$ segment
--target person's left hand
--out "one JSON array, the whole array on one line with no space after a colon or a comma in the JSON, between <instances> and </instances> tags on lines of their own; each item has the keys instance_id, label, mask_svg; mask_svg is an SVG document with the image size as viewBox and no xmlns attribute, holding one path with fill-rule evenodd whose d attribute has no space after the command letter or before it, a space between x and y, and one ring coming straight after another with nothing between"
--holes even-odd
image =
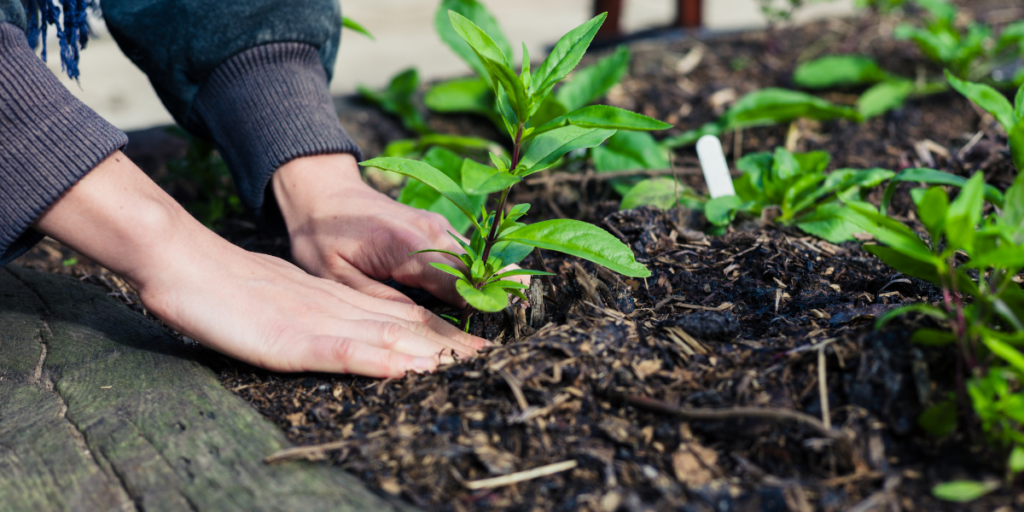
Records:
<instances>
[{"instance_id":1,"label":"person's left hand","mask_svg":"<svg viewBox=\"0 0 1024 512\"><path fill-rule=\"evenodd\" d=\"M379 281L391 278L402 284L423 289L456 306L463 306L466 302L455 292L454 277L430 266L429 262L440 262L459 268L464 266L453 257L438 253L410 254L424 249L442 249L460 254L462 250L449 234L456 232L443 216L404 205L373 189L362 181L355 158L347 153L297 158L283 166L273 175L272 186L289 232L294 262L313 275L334 280L369 295L409 303L413 300Z\"/></svg>"}]
</instances>

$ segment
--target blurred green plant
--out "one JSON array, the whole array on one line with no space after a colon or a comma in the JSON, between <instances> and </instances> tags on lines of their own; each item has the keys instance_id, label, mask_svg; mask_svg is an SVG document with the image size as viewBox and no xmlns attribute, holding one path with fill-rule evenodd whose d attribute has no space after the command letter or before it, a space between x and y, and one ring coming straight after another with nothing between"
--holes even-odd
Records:
<instances>
[{"instance_id":1,"label":"blurred green plant","mask_svg":"<svg viewBox=\"0 0 1024 512\"><path fill-rule=\"evenodd\" d=\"M167 161L167 174L160 180L161 185L174 187L183 191L187 196L195 199L183 201L183 207L198 220L211 229L217 228L226 215L240 214L244 211L241 201L235 190L230 172L212 144L189 134L180 128L168 128L169 133L188 141L186 155L182 158Z\"/></svg>"},{"instance_id":2,"label":"blurred green plant","mask_svg":"<svg viewBox=\"0 0 1024 512\"><path fill-rule=\"evenodd\" d=\"M853 240L853 235L862 231L858 226L838 213L846 208L842 198L863 199L870 190L894 176L893 172L882 169L857 170L853 169L842 169L825 174L831 158L827 152L792 153L783 148L777 148L774 153L762 152L745 156L737 162L737 168L743 173L734 183L736 195L711 199L704 205L704 212L710 224L723 228L733 222L738 214L760 216L769 208L777 212L776 223L796 227L807 233L835 243Z\"/></svg>"}]
</instances>

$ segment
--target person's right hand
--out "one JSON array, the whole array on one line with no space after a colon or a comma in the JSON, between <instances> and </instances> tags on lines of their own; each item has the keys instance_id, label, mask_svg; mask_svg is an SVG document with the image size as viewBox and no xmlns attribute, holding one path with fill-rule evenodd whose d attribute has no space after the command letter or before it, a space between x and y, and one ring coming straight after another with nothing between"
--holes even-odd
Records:
<instances>
[{"instance_id":1,"label":"person's right hand","mask_svg":"<svg viewBox=\"0 0 1024 512\"><path fill-rule=\"evenodd\" d=\"M34 227L120 274L138 291L145 306L158 317L182 333L219 352L271 370L342 372L378 377L399 377L407 371L431 371L454 356L467 358L488 342L464 333L419 306L370 297L343 285L311 276L283 260L244 251L204 228L137 168L120 151L107 159L73 187L38 220Z\"/></svg>"}]
</instances>

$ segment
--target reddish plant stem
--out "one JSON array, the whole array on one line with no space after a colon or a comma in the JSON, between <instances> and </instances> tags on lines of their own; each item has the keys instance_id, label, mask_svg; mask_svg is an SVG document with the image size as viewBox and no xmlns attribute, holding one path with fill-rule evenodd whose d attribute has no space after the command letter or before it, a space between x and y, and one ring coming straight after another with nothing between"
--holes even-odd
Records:
<instances>
[{"instance_id":1,"label":"reddish plant stem","mask_svg":"<svg viewBox=\"0 0 1024 512\"><path fill-rule=\"evenodd\" d=\"M482 259L486 266L492 248L496 242L497 230L501 223L505 205L510 188L504 191L501 197L492 225L485 241ZM524 125L520 124L515 138L510 170L514 171L519 163ZM460 320L460 328L468 331L468 325L473 313L473 307L467 304ZM479 287L482 283L474 283L474 286Z\"/></svg>"}]
</instances>

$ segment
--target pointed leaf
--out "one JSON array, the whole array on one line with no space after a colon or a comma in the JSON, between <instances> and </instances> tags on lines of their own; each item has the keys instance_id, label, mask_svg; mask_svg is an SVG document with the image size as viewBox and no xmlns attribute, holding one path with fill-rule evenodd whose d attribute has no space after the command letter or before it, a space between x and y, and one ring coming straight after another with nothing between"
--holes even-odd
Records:
<instances>
[{"instance_id":1,"label":"pointed leaf","mask_svg":"<svg viewBox=\"0 0 1024 512\"><path fill-rule=\"evenodd\" d=\"M430 88L424 98L424 103L430 110L443 113L462 112L467 112L487 116L494 120L498 117L495 108L495 97L489 81L478 78L469 78L467 79L458 79L440 83Z\"/></svg>"},{"instance_id":2,"label":"pointed leaf","mask_svg":"<svg viewBox=\"0 0 1024 512\"><path fill-rule=\"evenodd\" d=\"M373 35L359 23L352 19L347 17L342 17L342 26L349 29L361 34L373 41L376 41Z\"/></svg>"},{"instance_id":3,"label":"pointed leaf","mask_svg":"<svg viewBox=\"0 0 1024 512\"><path fill-rule=\"evenodd\" d=\"M671 128L673 125L627 110L604 105L592 105L577 110L553 120L538 128L532 133L534 137L560 127L571 125L587 128L595 128L634 131L644 131L663 130Z\"/></svg>"},{"instance_id":4,"label":"pointed leaf","mask_svg":"<svg viewBox=\"0 0 1024 512\"><path fill-rule=\"evenodd\" d=\"M857 102L857 110L864 119L872 118L903 106L915 89L915 82L908 80L882 82L870 88L864 92Z\"/></svg>"},{"instance_id":5,"label":"pointed leaf","mask_svg":"<svg viewBox=\"0 0 1024 512\"><path fill-rule=\"evenodd\" d=\"M508 281L499 280L490 282L482 288L484 289L495 287L504 290L524 290L529 289L529 286L523 284L517 281Z\"/></svg>"},{"instance_id":6,"label":"pointed leaf","mask_svg":"<svg viewBox=\"0 0 1024 512\"><path fill-rule=\"evenodd\" d=\"M687 187L670 177L661 177L642 181L633 186L623 199L619 209L627 210L647 205L666 210L672 208L677 203L677 193L680 198Z\"/></svg>"},{"instance_id":7,"label":"pointed leaf","mask_svg":"<svg viewBox=\"0 0 1024 512\"><path fill-rule=\"evenodd\" d=\"M937 170L920 168L909 168L901 171L894 176L884 191L880 210L883 214L887 214L888 209L897 187L900 182L918 182L927 184L946 185L961 187L968 182L965 178ZM984 189L984 196L988 201L1001 208L1004 202L1003 194L996 188L986 185Z\"/></svg>"},{"instance_id":8,"label":"pointed leaf","mask_svg":"<svg viewBox=\"0 0 1024 512\"><path fill-rule=\"evenodd\" d=\"M484 165L470 159L465 159L462 166L461 174L462 188L468 194L488 194L506 189L523 179L504 171L500 171L492 167Z\"/></svg>"},{"instance_id":9,"label":"pointed leaf","mask_svg":"<svg viewBox=\"0 0 1024 512\"><path fill-rule=\"evenodd\" d=\"M532 91L542 96L577 66L606 17L608 13L602 13L562 36L549 55L533 75L533 86Z\"/></svg>"},{"instance_id":10,"label":"pointed leaf","mask_svg":"<svg viewBox=\"0 0 1024 512\"><path fill-rule=\"evenodd\" d=\"M528 175L548 168L564 155L573 150L598 146L614 134L614 130L584 128L570 125L552 130L533 139L520 164L526 169L522 172L517 172L521 176Z\"/></svg>"},{"instance_id":11,"label":"pointed leaf","mask_svg":"<svg viewBox=\"0 0 1024 512\"><path fill-rule=\"evenodd\" d=\"M361 162L361 166L374 167L398 173L417 180L435 190L455 204L464 215L477 225L477 221L474 214L476 208L457 183L442 172L426 163L417 161L397 158L378 158L367 161Z\"/></svg>"},{"instance_id":12,"label":"pointed leaf","mask_svg":"<svg viewBox=\"0 0 1024 512\"><path fill-rule=\"evenodd\" d=\"M881 69L875 60L869 57L850 55L829 55L799 65L794 72L793 79L794 83L800 87L815 89L832 89L840 87L851 87L881 82L889 79L889 74Z\"/></svg>"},{"instance_id":13,"label":"pointed leaf","mask_svg":"<svg viewBox=\"0 0 1024 512\"><path fill-rule=\"evenodd\" d=\"M433 262L429 262L430 265L435 268L449 274L461 279L469 278L465 273L454 268L449 265L441 263Z\"/></svg>"},{"instance_id":14,"label":"pointed leaf","mask_svg":"<svg viewBox=\"0 0 1024 512\"><path fill-rule=\"evenodd\" d=\"M801 117L817 120L827 120L843 118L859 122L863 119L854 109L837 105L817 97L801 92L775 88L768 88L748 94L740 99L727 111L719 122L725 132L735 129L786 123Z\"/></svg>"},{"instance_id":15,"label":"pointed leaf","mask_svg":"<svg viewBox=\"0 0 1024 512\"><path fill-rule=\"evenodd\" d=\"M442 0L435 16L435 28L443 41L472 68L479 77L487 77L487 73L475 52L470 47L456 32L451 23L448 12L453 10L471 21L482 29L493 41L499 50L505 55L511 55L512 49L493 16L489 13L484 5L477 0Z\"/></svg>"},{"instance_id":16,"label":"pointed leaf","mask_svg":"<svg viewBox=\"0 0 1024 512\"><path fill-rule=\"evenodd\" d=\"M948 71L946 71L947 80L955 89L980 107L994 116L1004 127L1009 133L1017 123L1014 109L1007 98L1000 92L988 85L968 82L958 78Z\"/></svg>"},{"instance_id":17,"label":"pointed leaf","mask_svg":"<svg viewBox=\"0 0 1024 512\"><path fill-rule=\"evenodd\" d=\"M570 111L575 110L593 102L605 96L610 89L620 82L628 71L630 58L630 50L624 45L618 47L612 55L602 58L592 65L578 70L555 92L555 98Z\"/></svg>"},{"instance_id":18,"label":"pointed leaf","mask_svg":"<svg viewBox=\"0 0 1024 512\"><path fill-rule=\"evenodd\" d=\"M650 271L640 263L636 262L632 251L624 244L612 235L594 225L579 221L566 219L556 219L525 226L502 238L543 249L553 250L588 260L630 277L646 277L650 275Z\"/></svg>"},{"instance_id":19,"label":"pointed leaf","mask_svg":"<svg viewBox=\"0 0 1024 512\"><path fill-rule=\"evenodd\" d=\"M508 295L503 289L495 287L478 290L465 280L461 279L456 282L456 291L466 300L468 304L480 311L491 313L502 311L508 305Z\"/></svg>"},{"instance_id":20,"label":"pointed leaf","mask_svg":"<svg viewBox=\"0 0 1024 512\"><path fill-rule=\"evenodd\" d=\"M523 276L553 276L558 275L553 273L543 271L526 269L517 269L492 276L492 279L500 280L508 277Z\"/></svg>"},{"instance_id":21,"label":"pointed leaf","mask_svg":"<svg viewBox=\"0 0 1024 512\"><path fill-rule=\"evenodd\" d=\"M936 485L932 490L932 495L939 499L947 501L963 503L973 501L999 488L1001 484L997 481L982 482L974 481L952 481Z\"/></svg>"}]
</instances>

